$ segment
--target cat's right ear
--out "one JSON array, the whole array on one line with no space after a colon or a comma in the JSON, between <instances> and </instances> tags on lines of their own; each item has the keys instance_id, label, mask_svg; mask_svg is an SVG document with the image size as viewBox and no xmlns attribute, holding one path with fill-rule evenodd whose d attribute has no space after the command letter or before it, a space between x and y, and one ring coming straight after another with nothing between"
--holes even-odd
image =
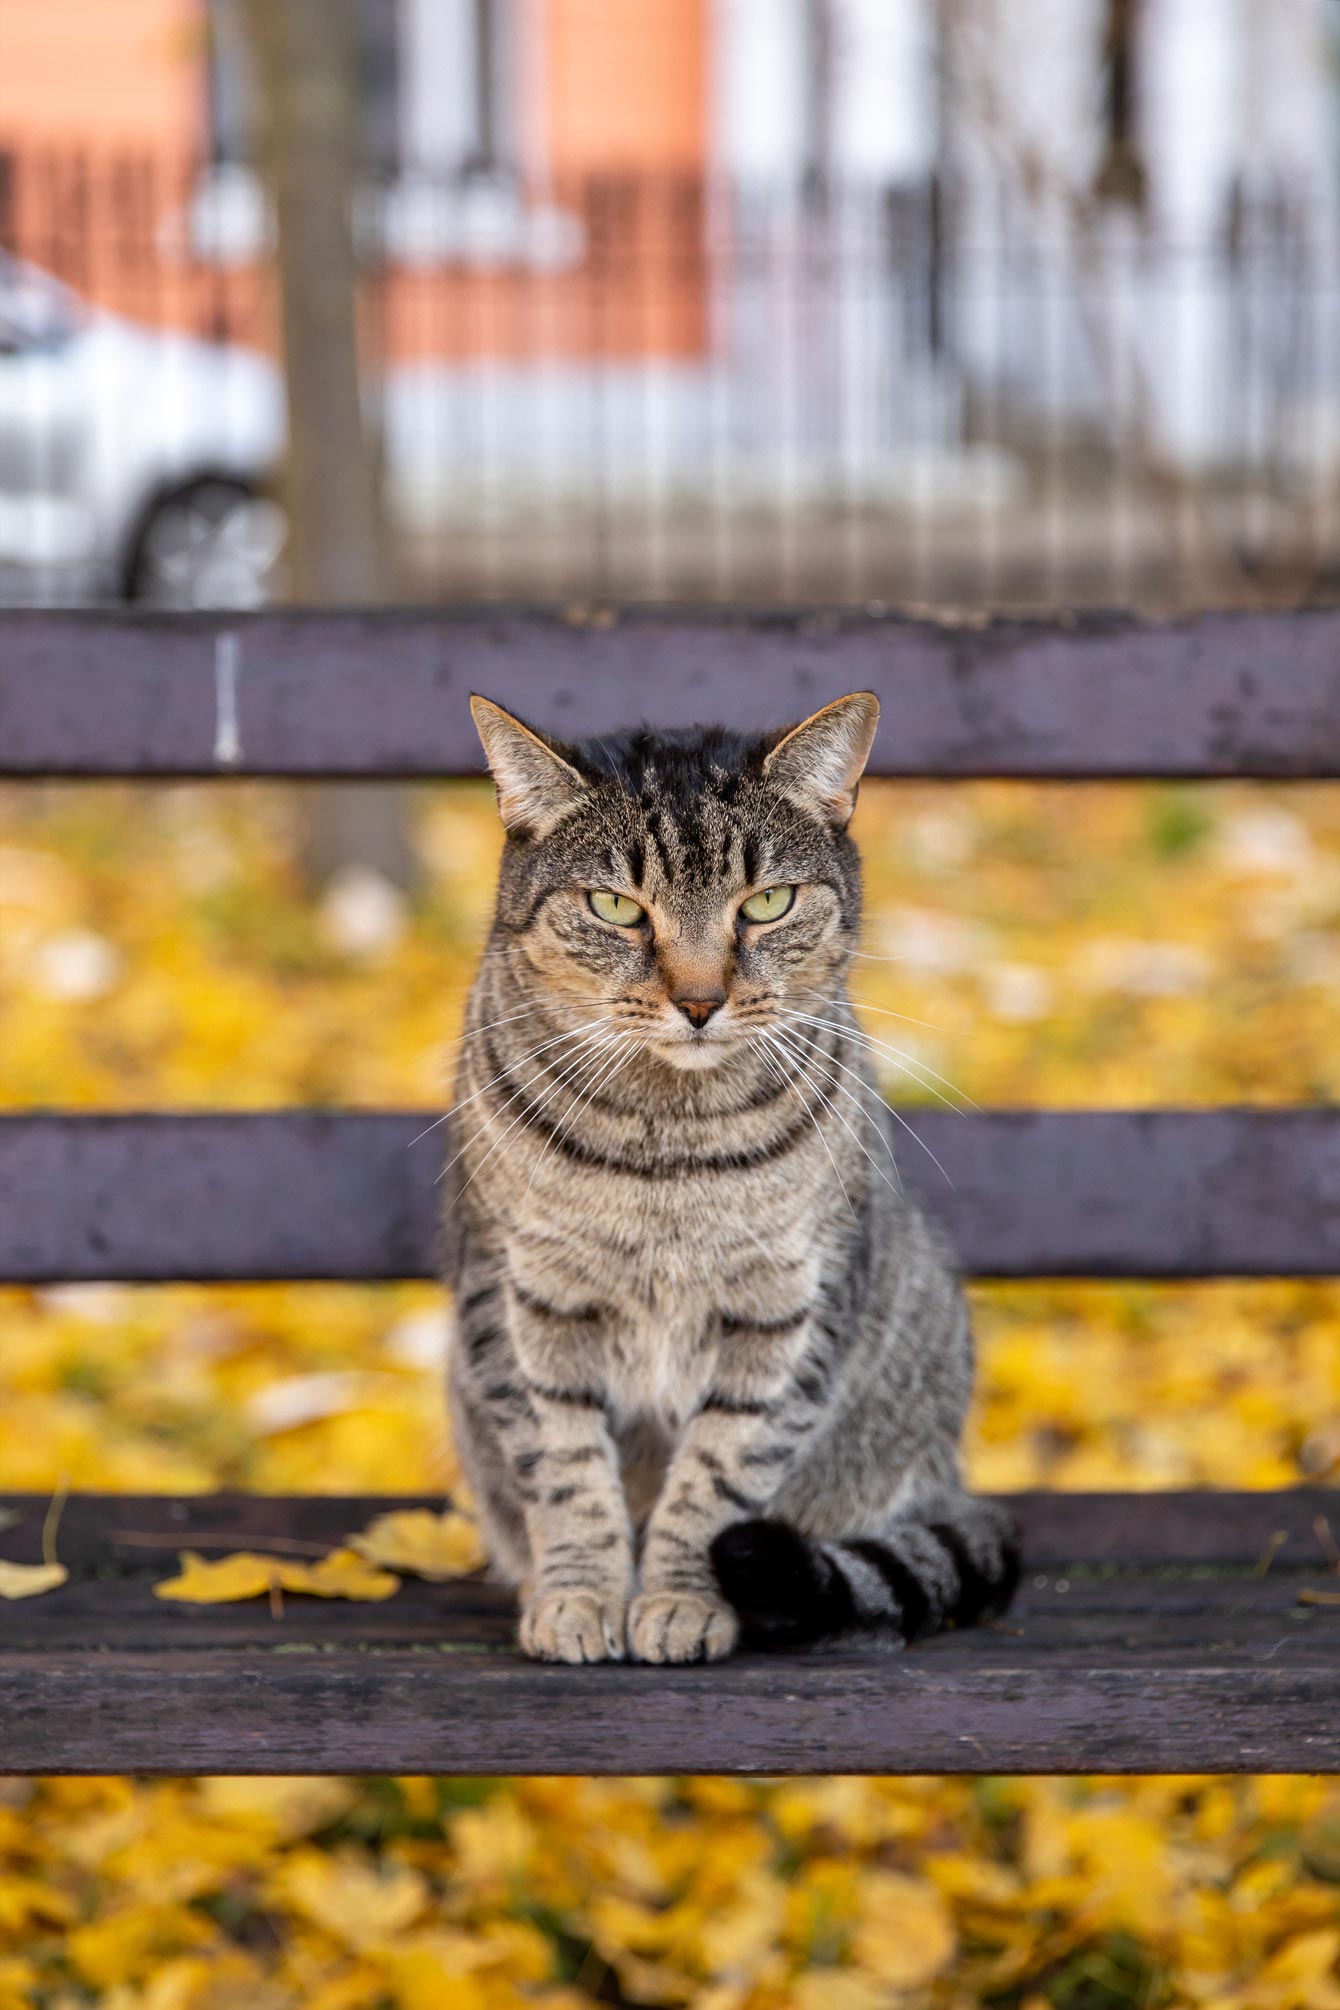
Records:
<instances>
[{"instance_id":1,"label":"cat's right ear","mask_svg":"<svg viewBox=\"0 0 1340 2010\"><path fill-rule=\"evenodd\" d=\"M550 742L494 702L478 695L471 695L470 707L495 784L499 813L507 832L519 838L543 838L576 806L588 788L586 782Z\"/></svg>"}]
</instances>

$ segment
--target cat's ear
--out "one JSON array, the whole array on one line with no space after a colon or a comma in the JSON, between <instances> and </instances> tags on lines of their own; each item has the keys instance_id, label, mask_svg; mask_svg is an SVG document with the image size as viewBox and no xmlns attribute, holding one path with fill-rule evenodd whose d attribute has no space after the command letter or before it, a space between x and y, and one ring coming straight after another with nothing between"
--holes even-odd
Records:
<instances>
[{"instance_id":1,"label":"cat's ear","mask_svg":"<svg viewBox=\"0 0 1340 2010\"><path fill-rule=\"evenodd\" d=\"M796 803L845 828L855 807L857 787L867 761L879 719L879 703L873 693L859 692L834 701L785 733L764 759L764 775Z\"/></svg>"},{"instance_id":2,"label":"cat's ear","mask_svg":"<svg viewBox=\"0 0 1340 2010\"><path fill-rule=\"evenodd\" d=\"M519 837L543 838L575 807L588 788L586 782L549 741L489 699L473 694L470 700L471 711L494 780L500 817L508 832Z\"/></svg>"}]
</instances>

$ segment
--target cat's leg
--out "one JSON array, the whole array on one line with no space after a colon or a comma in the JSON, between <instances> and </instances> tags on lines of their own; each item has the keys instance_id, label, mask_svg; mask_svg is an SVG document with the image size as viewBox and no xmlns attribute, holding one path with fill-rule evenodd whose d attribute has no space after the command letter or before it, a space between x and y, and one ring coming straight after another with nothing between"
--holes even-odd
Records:
<instances>
[{"instance_id":1,"label":"cat's leg","mask_svg":"<svg viewBox=\"0 0 1340 2010\"><path fill-rule=\"evenodd\" d=\"M565 1313L517 1290L501 1257L466 1266L458 1286L450 1374L454 1434L466 1477L477 1500L490 1559L499 1574L522 1587L521 1645L535 1657L577 1662L622 1657L632 1569L632 1538L616 1456L604 1408L591 1320L582 1311Z\"/></svg>"},{"instance_id":2,"label":"cat's leg","mask_svg":"<svg viewBox=\"0 0 1340 2010\"><path fill-rule=\"evenodd\" d=\"M626 1613L633 1580L633 1539L604 1392L604 1362L600 1336L605 1315L596 1307L551 1302L509 1276L504 1293L509 1355L484 1382L482 1395L507 1443L516 1487L522 1501L531 1565L523 1596L519 1644L535 1658L577 1662L622 1659L625 1649Z\"/></svg>"},{"instance_id":3,"label":"cat's leg","mask_svg":"<svg viewBox=\"0 0 1340 2010\"><path fill-rule=\"evenodd\" d=\"M714 1541L729 1524L762 1514L826 1409L833 1338L813 1321L808 1304L722 1316L720 1342L712 1378L671 1459L662 1492L648 1523L642 1558L642 1588L629 1610L629 1648L635 1660L676 1662L719 1659L732 1651L739 1634L738 1616L722 1595L710 1557Z\"/></svg>"},{"instance_id":4,"label":"cat's leg","mask_svg":"<svg viewBox=\"0 0 1340 2010\"><path fill-rule=\"evenodd\" d=\"M524 1503L503 1438L495 1428L487 1407L475 1394L459 1347L454 1346L449 1359L448 1387L451 1428L458 1460L475 1507L493 1576L515 1586L526 1580L530 1567L529 1544L524 1515Z\"/></svg>"}]
</instances>

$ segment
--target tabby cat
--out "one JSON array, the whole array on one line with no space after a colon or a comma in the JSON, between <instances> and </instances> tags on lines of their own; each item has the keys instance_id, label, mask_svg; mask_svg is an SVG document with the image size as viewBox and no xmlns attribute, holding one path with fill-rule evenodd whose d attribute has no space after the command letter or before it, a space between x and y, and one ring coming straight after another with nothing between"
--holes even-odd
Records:
<instances>
[{"instance_id":1,"label":"tabby cat","mask_svg":"<svg viewBox=\"0 0 1340 2010\"><path fill-rule=\"evenodd\" d=\"M961 1489L957 1445L971 1383L972 1345L965 1303L936 1235L898 1188L867 1055L845 988L860 924L860 860L847 828L879 715L874 696L858 692L782 733L631 730L571 745L547 737L482 697L471 700L506 832L493 929L471 996L455 1098L449 1270L457 1305L449 1373L455 1430L496 1570L520 1587L522 1649L545 1660L683 1662L724 1657L737 1645L790 1646L860 1631L905 1639L1004 1608L1018 1568L1008 1519Z\"/></svg>"}]
</instances>

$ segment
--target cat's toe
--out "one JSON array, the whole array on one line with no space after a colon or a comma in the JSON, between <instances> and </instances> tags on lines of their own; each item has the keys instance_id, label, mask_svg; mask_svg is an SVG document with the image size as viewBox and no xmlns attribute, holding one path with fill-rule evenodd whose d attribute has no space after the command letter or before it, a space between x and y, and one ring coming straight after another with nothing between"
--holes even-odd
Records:
<instances>
[{"instance_id":1,"label":"cat's toe","mask_svg":"<svg viewBox=\"0 0 1340 2010\"><path fill-rule=\"evenodd\" d=\"M573 1589L539 1594L531 1598L522 1612L519 1636L522 1651L532 1658L576 1664L624 1659L625 1610L622 1601L592 1590Z\"/></svg>"},{"instance_id":2,"label":"cat's toe","mask_svg":"<svg viewBox=\"0 0 1340 2010\"><path fill-rule=\"evenodd\" d=\"M629 1610L628 1639L632 1659L647 1663L679 1663L719 1660L730 1654L737 1642L739 1626L735 1612L720 1600L688 1592L651 1592L637 1596Z\"/></svg>"}]
</instances>

